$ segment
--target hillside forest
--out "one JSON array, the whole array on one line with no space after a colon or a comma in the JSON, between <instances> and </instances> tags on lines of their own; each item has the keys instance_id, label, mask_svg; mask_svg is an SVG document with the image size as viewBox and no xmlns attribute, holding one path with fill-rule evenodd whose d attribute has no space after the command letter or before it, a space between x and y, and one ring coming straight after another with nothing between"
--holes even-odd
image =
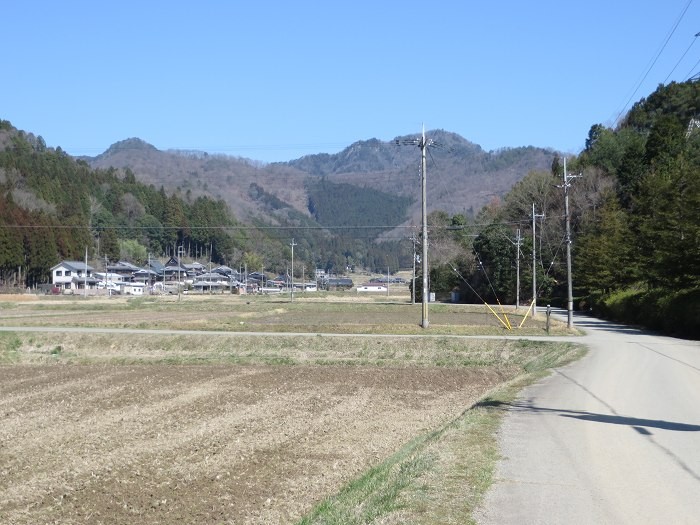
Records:
<instances>
[{"instance_id":1,"label":"hillside forest","mask_svg":"<svg viewBox=\"0 0 700 525\"><path fill-rule=\"evenodd\" d=\"M532 276L536 275L538 302L563 305L566 297L566 243L571 241L575 306L607 317L696 337L700 326L700 87L699 81L661 85L651 95L637 102L615 128L592 124L580 155L564 158L553 153L550 169L533 169L501 197L495 197L479 211L456 212L433 206L428 219L431 291L444 298L457 289L464 301L528 305L532 298ZM95 167L56 148L48 148L41 136L15 129L9 121L0 121L0 285L33 287L49 280L49 269L62 259L82 260L87 248L90 261L125 259L141 265L150 256L167 257L183 246L188 256L218 264L282 273L289 270L291 239L295 241L296 274L319 267L340 274L351 268L383 272L411 268L421 241L406 229L401 240L387 240L386 233L409 220L409 210L416 198L349 184L328 174L339 158L327 155L313 156L289 163L288 170L309 169L303 186L306 210L301 211L255 181L245 187L246 196L259 210L242 221L225 201L211 194L147 183L129 168ZM564 162L570 179L569 194L571 237L566 239L563 186ZM451 160L448 168L458 167L459 160Z\"/></svg>"},{"instance_id":2,"label":"hillside forest","mask_svg":"<svg viewBox=\"0 0 700 525\"><path fill-rule=\"evenodd\" d=\"M700 119L700 81L661 85L651 95L637 102L614 130L597 123L591 127L582 153L566 159L570 185L569 190L575 308L587 310L608 318L693 337L700 337ZM441 216L434 219L445 227L442 241L461 247L459 257L431 267L431 278L445 290L458 286L470 301L512 303L516 300L516 262L520 254L521 280L520 298L531 299L533 243L536 255L535 272L539 301L566 307L566 244L563 179L564 159L556 157L549 172L531 172L511 189L504 199L484 208L473 223L460 216ZM536 238L531 237L534 206ZM516 231L521 233L519 251Z\"/></svg>"}]
</instances>

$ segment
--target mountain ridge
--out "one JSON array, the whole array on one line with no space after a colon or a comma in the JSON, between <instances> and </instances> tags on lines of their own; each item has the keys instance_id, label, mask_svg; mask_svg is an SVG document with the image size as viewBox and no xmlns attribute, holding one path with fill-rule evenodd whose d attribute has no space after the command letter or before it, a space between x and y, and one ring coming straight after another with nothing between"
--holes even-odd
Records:
<instances>
[{"instance_id":1,"label":"mountain ridge","mask_svg":"<svg viewBox=\"0 0 700 525\"><path fill-rule=\"evenodd\" d=\"M310 218L308 182L326 177L335 182L411 199L404 225L415 223L420 216L420 148L399 145L418 135L404 135L387 142L374 138L356 141L337 153L310 154L290 161L265 164L249 159L219 154L173 150L160 150L136 137L117 142L98 156L84 159L93 168L130 169L141 182L163 187L168 191L182 191L193 196L208 195L223 199L239 220L248 221L267 212L250 195L253 184L258 195L262 190L290 208ZM501 198L517 182L531 171L549 170L556 153L552 149L529 146L488 151L455 133L443 130L433 130L425 133L437 146L429 149L427 168L427 202L429 211L441 210L450 213L475 214L490 201Z\"/></svg>"}]
</instances>

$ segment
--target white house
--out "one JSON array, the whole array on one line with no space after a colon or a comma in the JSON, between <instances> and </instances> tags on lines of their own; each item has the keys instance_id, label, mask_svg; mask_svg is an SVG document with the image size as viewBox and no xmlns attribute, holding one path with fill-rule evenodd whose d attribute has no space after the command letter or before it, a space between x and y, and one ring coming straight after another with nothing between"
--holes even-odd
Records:
<instances>
[{"instance_id":1,"label":"white house","mask_svg":"<svg viewBox=\"0 0 700 525\"><path fill-rule=\"evenodd\" d=\"M98 280L93 275L94 269L83 262L77 261L63 261L51 269L53 286L64 291L69 290L84 290L86 285L90 289L94 289Z\"/></svg>"},{"instance_id":2,"label":"white house","mask_svg":"<svg viewBox=\"0 0 700 525\"><path fill-rule=\"evenodd\" d=\"M119 285L120 294L125 295L136 295L140 296L144 295L144 291L146 286L144 282L121 282Z\"/></svg>"}]
</instances>

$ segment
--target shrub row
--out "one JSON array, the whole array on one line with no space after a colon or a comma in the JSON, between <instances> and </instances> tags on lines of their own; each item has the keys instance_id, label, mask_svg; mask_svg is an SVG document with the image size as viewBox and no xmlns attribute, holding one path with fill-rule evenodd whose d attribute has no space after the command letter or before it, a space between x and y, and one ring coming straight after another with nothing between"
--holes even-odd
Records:
<instances>
[{"instance_id":1,"label":"shrub row","mask_svg":"<svg viewBox=\"0 0 700 525\"><path fill-rule=\"evenodd\" d=\"M619 322L635 325L654 330L658 330L670 335L696 339L700 339L700 288L672 292L656 289L628 288L603 296L592 296L588 298L588 303L595 314L604 318Z\"/></svg>"}]
</instances>

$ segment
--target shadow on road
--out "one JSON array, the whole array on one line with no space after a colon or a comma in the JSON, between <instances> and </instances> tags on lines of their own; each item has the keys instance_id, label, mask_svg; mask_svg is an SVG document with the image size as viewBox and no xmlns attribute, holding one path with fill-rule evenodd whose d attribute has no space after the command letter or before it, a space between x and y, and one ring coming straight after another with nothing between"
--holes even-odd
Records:
<instances>
[{"instance_id":1,"label":"shadow on road","mask_svg":"<svg viewBox=\"0 0 700 525\"><path fill-rule=\"evenodd\" d=\"M586 312L580 311L575 311L573 321L575 327L585 329L602 329L623 334L636 335L662 335L660 332L641 328L641 327L606 320L595 317ZM555 308L551 311L563 321L567 315L566 310Z\"/></svg>"},{"instance_id":2,"label":"shadow on road","mask_svg":"<svg viewBox=\"0 0 700 525\"><path fill-rule=\"evenodd\" d=\"M576 319L575 326L584 329L603 329L610 331L624 334L643 335L660 335L656 332L645 330L632 326L610 322L603 322L596 320L579 319Z\"/></svg>"},{"instance_id":3,"label":"shadow on road","mask_svg":"<svg viewBox=\"0 0 700 525\"><path fill-rule=\"evenodd\" d=\"M696 481L700 482L700 475L671 450L654 439L653 433L648 429L659 429L680 432L700 432L700 425L630 417L618 415L603 414L565 409L561 409L537 406L529 402L519 401L508 403L486 399L475 406L479 406L518 412L531 413L552 413L564 417L587 421L628 426L644 437L672 460L682 469L692 476Z\"/></svg>"},{"instance_id":4,"label":"shadow on road","mask_svg":"<svg viewBox=\"0 0 700 525\"><path fill-rule=\"evenodd\" d=\"M551 413L556 413L563 417L578 419L584 421L588 421L629 426L641 433L646 434L650 434L647 432L640 432L640 428L653 428L667 430L687 432L700 432L700 425L690 424L660 420L644 419L617 415L613 415L563 409L545 407L541 407L525 402L516 402L508 403L490 400L486 400L476 405L476 407L506 408L510 410L530 412Z\"/></svg>"}]
</instances>

